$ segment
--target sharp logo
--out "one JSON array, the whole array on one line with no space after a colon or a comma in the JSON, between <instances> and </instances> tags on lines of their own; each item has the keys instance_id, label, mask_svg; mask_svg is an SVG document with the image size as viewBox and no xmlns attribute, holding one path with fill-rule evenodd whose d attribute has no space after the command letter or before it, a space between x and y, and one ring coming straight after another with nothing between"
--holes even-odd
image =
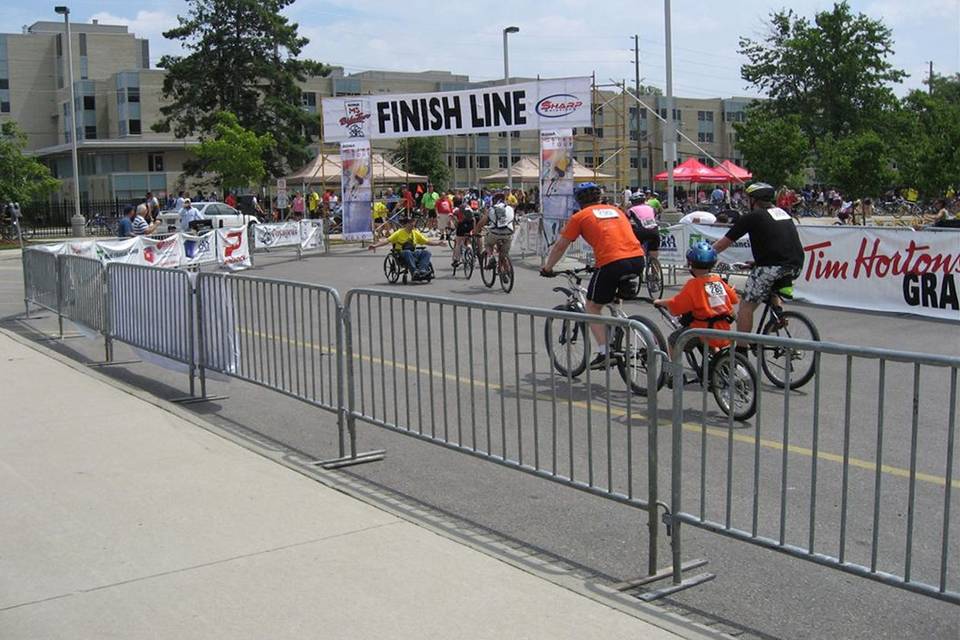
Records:
<instances>
[{"instance_id":1,"label":"sharp logo","mask_svg":"<svg viewBox=\"0 0 960 640\"><path fill-rule=\"evenodd\" d=\"M541 99L536 106L536 111L540 116L550 118L557 118L569 115L577 111L584 103L574 95L568 94L555 94Z\"/></svg>"}]
</instances>

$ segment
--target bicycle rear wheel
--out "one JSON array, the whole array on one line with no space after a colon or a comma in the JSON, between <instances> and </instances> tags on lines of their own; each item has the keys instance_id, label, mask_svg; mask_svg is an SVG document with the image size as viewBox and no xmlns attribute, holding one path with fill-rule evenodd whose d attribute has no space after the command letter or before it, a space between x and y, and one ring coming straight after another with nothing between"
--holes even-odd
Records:
<instances>
[{"instance_id":1,"label":"bicycle rear wheel","mask_svg":"<svg viewBox=\"0 0 960 640\"><path fill-rule=\"evenodd\" d=\"M492 288L497 279L497 257L492 254L479 253L479 266L481 278L483 282L488 288Z\"/></svg>"},{"instance_id":2,"label":"bicycle rear wheel","mask_svg":"<svg viewBox=\"0 0 960 640\"><path fill-rule=\"evenodd\" d=\"M556 318L547 318L545 325L545 339L547 351L555 369L563 376L577 377L586 369L589 352L589 341L587 325L583 322ZM564 311L581 311L566 305L559 305L553 309Z\"/></svg>"},{"instance_id":3,"label":"bicycle rear wheel","mask_svg":"<svg viewBox=\"0 0 960 640\"><path fill-rule=\"evenodd\" d=\"M622 378L633 393L644 396L648 396L648 372L652 362L656 359L657 373L655 394L665 383L666 373L663 361L658 354L652 353L643 334L639 330L632 329L628 346L625 332L617 327L614 343L614 348L617 355L617 367ZM667 343L660 329L652 320L640 315L630 316L630 320L636 321L648 328L652 334L658 351L667 353Z\"/></svg>"},{"instance_id":4,"label":"bicycle rear wheel","mask_svg":"<svg viewBox=\"0 0 960 640\"><path fill-rule=\"evenodd\" d=\"M662 267L659 261L656 257L648 256L645 271L645 283L650 297L656 299L662 296L664 286L663 279Z\"/></svg>"},{"instance_id":5,"label":"bicycle rear wheel","mask_svg":"<svg viewBox=\"0 0 960 640\"><path fill-rule=\"evenodd\" d=\"M787 382L787 371L789 370L790 389L797 389L806 384L814 376L817 353L810 351L763 345L761 349L761 367L765 376L777 387L784 388ZM813 322L803 314L792 311L782 311L779 319L772 317L762 329L763 335L814 341L820 341L819 333Z\"/></svg>"},{"instance_id":6,"label":"bicycle rear wheel","mask_svg":"<svg viewBox=\"0 0 960 640\"><path fill-rule=\"evenodd\" d=\"M475 261L474 253L472 247L467 246L462 250L461 266L463 270L464 276L468 281L472 276L474 271Z\"/></svg>"},{"instance_id":7,"label":"bicycle rear wheel","mask_svg":"<svg viewBox=\"0 0 960 640\"><path fill-rule=\"evenodd\" d=\"M757 375L755 369L746 357L733 351L731 363L731 353L729 349L721 349L711 360L710 385L714 398L721 410L728 416L732 413L735 420L747 420L756 413Z\"/></svg>"},{"instance_id":8,"label":"bicycle rear wheel","mask_svg":"<svg viewBox=\"0 0 960 640\"><path fill-rule=\"evenodd\" d=\"M499 276L500 283L502 290L506 293L510 293L514 285L514 270L511 262L508 256L503 256L502 259L504 266L500 269Z\"/></svg>"}]
</instances>

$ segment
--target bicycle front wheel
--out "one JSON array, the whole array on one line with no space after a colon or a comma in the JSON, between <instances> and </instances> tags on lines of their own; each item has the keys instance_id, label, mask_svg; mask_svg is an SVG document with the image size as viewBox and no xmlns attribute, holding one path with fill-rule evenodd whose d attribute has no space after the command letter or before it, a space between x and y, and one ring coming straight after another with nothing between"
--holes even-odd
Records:
<instances>
[{"instance_id":1,"label":"bicycle front wheel","mask_svg":"<svg viewBox=\"0 0 960 640\"><path fill-rule=\"evenodd\" d=\"M789 371L789 389L797 389L808 383L815 373L816 352L777 346L762 345L760 361L764 375L777 387L785 388ZM792 311L782 311L779 319L773 316L762 329L763 335L775 336L802 340L819 341L820 335L814 323L803 314Z\"/></svg>"},{"instance_id":2,"label":"bicycle front wheel","mask_svg":"<svg viewBox=\"0 0 960 640\"><path fill-rule=\"evenodd\" d=\"M710 378L710 385L714 398L721 410L728 416L732 414L735 420L741 421L749 419L756 413L757 386L758 382L756 370L744 355L734 352L731 359L730 349L723 349L713 357Z\"/></svg>"},{"instance_id":3,"label":"bicycle front wheel","mask_svg":"<svg viewBox=\"0 0 960 640\"><path fill-rule=\"evenodd\" d=\"M667 343L660 329L652 320L640 315L633 315L629 319L640 323L651 331L655 344L655 349L651 349L644 336L639 330L633 329L628 341L625 332L617 328L614 347L617 355L617 367L622 378L633 393L644 396L648 396L648 374L650 367L657 366L655 394L665 383L666 377L664 361L656 351L667 353Z\"/></svg>"},{"instance_id":4,"label":"bicycle front wheel","mask_svg":"<svg viewBox=\"0 0 960 640\"><path fill-rule=\"evenodd\" d=\"M547 351L554 367L562 376L578 377L586 369L589 352L589 341L587 325L583 322L556 318L547 318L545 325L545 339ZM567 305L559 305L553 309L564 311L580 311Z\"/></svg>"},{"instance_id":5,"label":"bicycle front wheel","mask_svg":"<svg viewBox=\"0 0 960 640\"><path fill-rule=\"evenodd\" d=\"M492 254L479 253L479 266L481 278L483 282L488 288L492 288L496 282L497 278L497 258Z\"/></svg>"},{"instance_id":6,"label":"bicycle front wheel","mask_svg":"<svg viewBox=\"0 0 960 640\"><path fill-rule=\"evenodd\" d=\"M663 281L662 267L659 261L656 257L648 256L645 271L645 283L650 297L656 299L662 296L664 286Z\"/></svg>"},{"instance_id":7,"label":"bicycle front wheel","mask_svg":"<svg viewBox=\"0 0 960 640\"><path fill-rule=\"evenodd\" d=\"M514 285L514 270L511 262L508 256L502 257L503 266L500 270L499 275L500 284L502 289L505 293L510 293Z\"/></svg>"}]
</instances>

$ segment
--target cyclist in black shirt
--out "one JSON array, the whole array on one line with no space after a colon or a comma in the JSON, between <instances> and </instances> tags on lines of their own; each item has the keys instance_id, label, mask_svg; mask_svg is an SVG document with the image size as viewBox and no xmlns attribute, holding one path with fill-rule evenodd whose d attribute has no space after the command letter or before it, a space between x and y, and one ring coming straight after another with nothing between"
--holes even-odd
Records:
<instances>
[{"instance_id":1,"label":"cyclist in black shirt","mask_svg":"<svg viewBox=\"0 0 960 640\"><path fill-rule=\"evenodd\" d=\"M774 288L779 289L789 285L800 273L804 262L804 252L795 223L790 215L781 208L773 206L775 191L771 185L759 182L748 185L745 191L750 200L750 211L738 219L724 237L712 244L717 253L722 252L744 235L749 234L754 261L754 265L749 275L737 315L737 331L751 332L753 328L753 315L758 305L765 302Z\"/></svg>"}]
</instances>

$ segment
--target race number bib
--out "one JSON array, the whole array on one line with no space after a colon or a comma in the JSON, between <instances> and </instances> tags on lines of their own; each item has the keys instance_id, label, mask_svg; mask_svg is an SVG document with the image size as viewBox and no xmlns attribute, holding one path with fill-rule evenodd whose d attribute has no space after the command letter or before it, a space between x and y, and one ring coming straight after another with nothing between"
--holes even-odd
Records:
<instances>
[{"instance_id":1,"label":"race number bib","mask_svg":"<svg viewBox=\"0 0 960 640\"><path fill-rule=\"evenodd\" d=\"M619 217L619 212L615 209L599 208L593 210L594 216L598 219L611 219Z\"/></svg>"},{"instance_id":2,"label":"race number bib","mask_svg":"<svg viewBox=\"0 0 960 640\"><path fill-rule=\"evenodd\" d=\"M782 209L778 207L774 207L767 210L768 213L774 221L791 220L790 216L787 212Z\"/></svg>"},{"instance_id":3,"label":"race number bib","mask_svg":"<svg viewBox=\"0 0 960 640\"><path fill-rule=\"evenodd\" d=\"M712 281L705 283L704 288L708 303L711 308L715 308L726 307L728 304L728 300L726 291L721 282Z\"/></svg>"},{"instance_id":4,"label":"race number bib","mask_svg":"<svg viewBox=\"0 0 960 640\"><path fill-rule=\"evenodd\" d=\"M659 227L655 219L641 219L641 226L645 229L655 229Z\"/></svg>"}]
</instances>

